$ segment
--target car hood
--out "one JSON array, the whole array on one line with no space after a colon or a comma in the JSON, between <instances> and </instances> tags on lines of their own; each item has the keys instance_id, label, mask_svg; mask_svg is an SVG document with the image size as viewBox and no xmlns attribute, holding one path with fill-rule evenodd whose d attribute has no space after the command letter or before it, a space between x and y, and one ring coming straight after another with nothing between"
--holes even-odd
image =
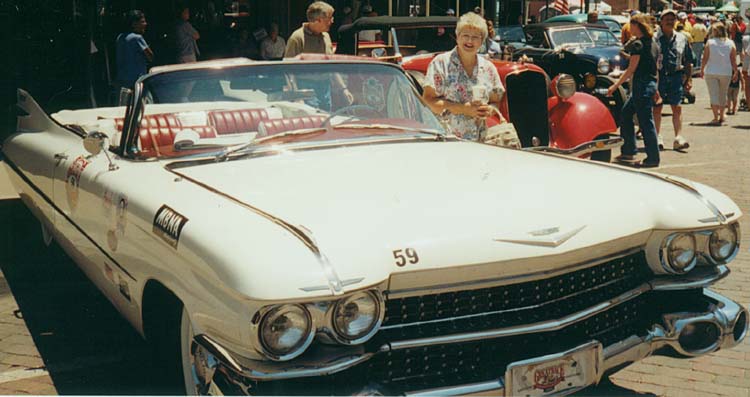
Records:
<instances>
[{"instance_id":1,"label":"car hood","mask_svg":"<svg viewBox=\"0 0 750 397\"><path fill-rule=\"evenodd\" d=\"M596 63L598 60L603 58L608 60L612 66L618 65L622 68L627 68L627 61L621 57L616 58L619 54L621 48L618 46L601 46L599 47L591 47L583 48L581 54L576 54L580 57L584 57L589 58Z\"/></svg>"},{"instance_id":2,"label":"car hood","mask_svg":"<svg viewBox=\"0 0 750 397\"><path fill-rule=\"evenodd\" d=\"M304 232L341 280L355 280L354 288L381 282L393 274L434 269L458 269L457 265L496 264L520 258L540 257L578 250L627 236L642 235L652 229L696 227L698 220L716 215L703 202L683 188L655 177L601 164L465 142L410 143L384 144L291 152L270 156L254 157L213 164L179 168L174 171L246 206L255 208ZM740 211L727 197L710 189L721 211ZM459 269L452 279L469 279L486 276L478 272L461 274ZM628 248L642 245L645 241L630 241ZM566 240L555 246L544 243L551 240ZM518 267L515 271L528 272L528 268ZM406 249L416 254L406 258Z\"/></svg>"}]
</instances>

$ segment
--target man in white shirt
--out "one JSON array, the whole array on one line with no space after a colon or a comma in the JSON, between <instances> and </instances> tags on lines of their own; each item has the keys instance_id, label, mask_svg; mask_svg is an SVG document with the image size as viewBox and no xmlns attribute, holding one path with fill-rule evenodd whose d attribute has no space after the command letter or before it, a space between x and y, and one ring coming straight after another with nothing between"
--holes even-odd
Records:
<instances>
[{"instance_id":1,"label":"man in white shirt","mask_svg":"<svg viewBox=\"0 0 750 397\"><path fill-rule=\"evenodd\" d=\"M279 29L278 24L272 22L271 27L270 35L262 41L260 50L261 58L265 60L279 59L283 58L286 46L285 40L279 36Z\"/></svg>"}]
</instances>

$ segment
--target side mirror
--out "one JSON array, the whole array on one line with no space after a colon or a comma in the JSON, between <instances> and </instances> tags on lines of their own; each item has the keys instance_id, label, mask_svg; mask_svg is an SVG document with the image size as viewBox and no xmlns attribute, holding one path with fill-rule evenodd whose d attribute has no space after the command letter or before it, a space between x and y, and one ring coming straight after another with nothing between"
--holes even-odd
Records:
<instances>
[{"instance_id":1,"label":"side mirror","mask_svg":"<svg viewBox=\"0 0 750 397\"><path fill-rule=\"evenodd\" d=\"M109 163L108 169L111 171L117 170L119 167L113 163L105 147L108 136L102 132L96 131L92 131L84 138L83 143L84 148L88 152L93 156L97 155L103 151Z\"/></svg>"},{"instance_id":2,"label":"side mirror","mask_svg":"<svg viewBox=\"0 0 750 397\"><path fill-rule=\"evenodd\" d=\"M86 151L95 156L99 154L104 148L105 143L107 136L103 133L96 131L88 133L83 142L84 147Z\"/></svg>"},{"instance_id":3,"label":"side mirror","mask_svg":"<svg viewBox=\"0 0 750 397\"><path fill-rule=\"evenodd\" d=\"M133 90L131 89L126 88L122 87L120 91L118 101L118 106L127 106L130 102L132 99L133 94Z\"/></svg>"}]
</instances>

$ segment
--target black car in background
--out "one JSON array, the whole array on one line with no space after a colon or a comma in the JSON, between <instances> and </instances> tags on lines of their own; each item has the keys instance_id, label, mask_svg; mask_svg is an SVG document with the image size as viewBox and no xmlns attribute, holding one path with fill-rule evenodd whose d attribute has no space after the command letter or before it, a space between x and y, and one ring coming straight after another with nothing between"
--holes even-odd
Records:
<instances>
[{"instance_id":1,"label":"black car in background","mask_svg":"<svg viewBox=\"0 0 750 397\"><path fill-rule=\"evenodd\" d=\"M514 49L512 57L514 61L526 57L544 69L551 78L561 73L570 74L576 79L579 91L590 93L600 99L610 110L618 124L620 110L626 98L626 89L620 88L611 98L606 95L607 90L627 68L627 59L621 54L621 42L606 26L591 24L563 23L539 23L524 26L525 45Z\"/></svg>"}]
</instances>

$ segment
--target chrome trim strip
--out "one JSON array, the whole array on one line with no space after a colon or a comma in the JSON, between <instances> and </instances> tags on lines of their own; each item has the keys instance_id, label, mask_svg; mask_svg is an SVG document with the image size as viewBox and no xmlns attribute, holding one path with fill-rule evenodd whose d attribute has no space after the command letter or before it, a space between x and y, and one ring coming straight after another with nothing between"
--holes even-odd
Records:
<instances>
[{"instance_id":1,"label":"chrome trim strip","mask_svg":"<svg viewBox=\"0 0 750 397\"><path fill-rule=\"evenodd\" d=\"M503 395L505 387L503 379L499 379L493 381L469 384L449 387L437 388L404 393L405 396L452 396L459 395L463 396L475 394L482 395L491 391L498 391L498 395Z\"/></svg>"},{"instance_id":2,"label":"chrome trim strip","mask_svg":"<svg viewBox=\"0 0 750 397\"><path fill-rule=\"evenodd\" d=\"M299 289L305 292L312 292L324 290L328 290L330 286L324 285L319 285L317 286L303 287ZM349 279L341 281L341 285L344 287L356 284L364 280L364 276L359 278Z\"/></svg>"},{"instance_id":3,"label":"chrome trim strip","mask_svg":"<svg viewBox=\"0 0 750 397\"><path fill-rule=\"evenodd\" d=\"M563 149L546 146L522 148L523 150L537 152L545 152L576 157L598 151L610 150L622 146L624 142L621 137L610 138L595 140L583 143L575 147L568 149Z\"/></svg>"},{"instance_id":4,"label":"chrome trim strip","mask_svg":"<svg viewBox=\"0 0 750 397\"><path fill-rule=\"evenodd\" d=\"M566 242L577 234L588 225L584 225L577 228L558 235L550 236L553 233L541 234L534 234L542 232L545 233L549 230L555 230L555 232L559 231L558 227L553 228L538 232L529 232L529 234L537 239L530 239L526 240L522 239L494 239L494 241L536 246L549 247L557 247Z\"/></svg>"},{"instance_id":5,"label":"chrome trim strip","mask_svg":"<svg viewBox=\"0 0 750 397\"><path fill-rule=\"evenodd\" d=\"M648 174L646 175L650 175L671 183L684 189L690 192L710 209L718 219L720 224L726 224L727 218L715 205L698 191L698 190L684 182L674 179L667 175Z\"/></svg>"},{"instance_id":6,"label":"chrome trim strip","mask_svg":"<svg viewBox=\"0 0 750 397\"><path fill-rule=\"evenodd\" d=\"M243 201L237 198L178 171L165 167L168 171L207 190L225 198L275 223L288 231L305 245L317 258L323 273L329 284L329 288L332 294L339 295L343 293L343 288L342 283L335 270L326 256L320 250L310 231L302 226L296 226L284 220Z\"/></svg>"},{"instance_id":7,"label":"chrome trim strip","mask_svg":"<svg viewBox=\"0 0 750 397\"><path fill-rule=\"evenodd\" d=\"M583 262L548 270L546 270L518 275L454 283L440 284L422 288L414 288L395 290L389 290L387 293L389 299L412 296L420 292L430 290L446 290L446 292L460 288L463 289L473 286L479 288L491 287L536 280L543 278L553 277L574 271L592 267L605 262L611 261L636 253L645 249L644 245L633 248Z\"/></svg>"}]
</instances>

